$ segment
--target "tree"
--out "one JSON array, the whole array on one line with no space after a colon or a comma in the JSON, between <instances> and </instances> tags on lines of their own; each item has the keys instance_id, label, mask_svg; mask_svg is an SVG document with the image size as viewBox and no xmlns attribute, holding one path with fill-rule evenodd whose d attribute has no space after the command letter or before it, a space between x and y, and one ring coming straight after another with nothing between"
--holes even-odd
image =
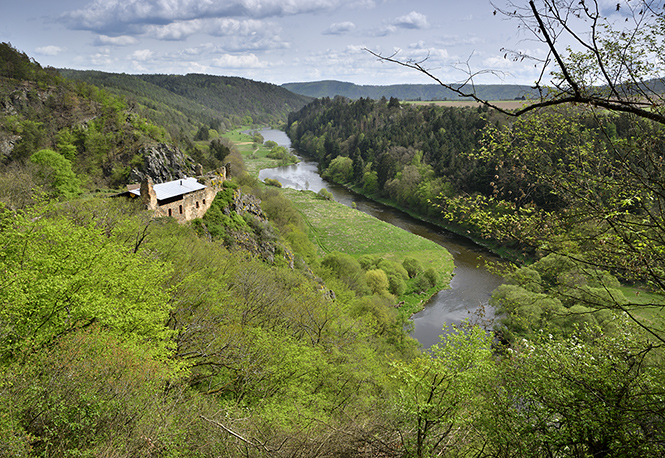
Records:
<instances>
[{"instance_id":1,"label":"tree","mask_svg":"<svg viewBox=\"0 0 665 458\"><path fill-rule=\"evenodd\" d=\"M583 327L573 335L565 339L553 337L545 332L531 341L523 341L505 355L499 367L499 384L489 383L482 388L489 394L478 424L486 439L483 445L484 454L476 456L523 456L630 457L661 456L664 451L665 414L661 397L664 377L662 361L655 348L631 323L624 321L620 327L623 332L612 337L607 336L594 327Z\"/></svg>"},{"instance_id":2,"label":"tree","mask_svg":"<svg viewBox=\"0 0 665 458\"><path fill-rule=\"evenodd\" d=\"M80 186L80 181L72 169L71 161L55 151L48 149L43 149L33 154L30 158L31 162L35 163L40 167L39 174L40 176L48 186L54 189L56 195L62 196L70 198L81 193Z\"/></svg>"},{"instance_id":3,"label":"tree","mask_svg":"<svg viewBox=\"0 0 665 458\"><path fill-rule=\"evenodd\" d=\"M665 11L661 3L651 0L619 0L611 5L594 0L530 0L527 5L510 1L503 7L495 7L495 11L519 22L520 28L529 32L546 47L547 55L544 59L517 51L505 50L505 56L517 60L532 59L540 69L540 76L534 84L540 95L539 99L516 111L506 111L479 97L475 92L474 78L491 70L469 71L465 82L453 85L443 82L426 67L426 60L419 61L398 59L396 55L386 56L367 50L377 58L411 68L423 73L441 85L464 97L470 97L481 103L513 116L517 116L545 107L573 103L577 103L618 112L630 113L665 125L665 107L660 81L665 67L665 46L663 30L665 23Z\"/></svg>"},{"instance_id":4,"label":"tree","mask_svg":"<svg viewBox=\"0 0 665 458\"><path fill-rule=\"evenodd\" d=\"M170 311L168 291L163 286L170 269L165 263L144 255L130 239L129 246L113 237L113 229L104 230L86 219L52 215L54 208L38 206L21 212L12 212L0 206L0 245L4 248L0 264L4 279L0 284L0 334L4 337L0 341L0 362L11 358L19 351L51 344L58 336L97 324L128 340L149 342L156 354L164 355L168 353L168 343L171 333L165 326Z\"/></svg>"},{"instance_id":5,"label":"tree","mask_svg":"<svg viewBox=\"0 0 665 458\"><path fill-rule=\"evenodd\" d=\"M438 456L454 456L456 451L468 445L469 424L484 413L479 409L482 404L481 388L491 378L495 366L492 357L490 336L477 326L464 332L453 328L443 336L441 342L433 346L431 352L424 352L409 362L397 361L393 363L393 377L396 392L392 401L393 426L399 431L400 444L407 456L421 457Z\"/></svg>"},{"instance_id":6,"label":"tree","mask_svg":"<svg viewBox=\"0 0 665 458\"><path fill-rule=\"evenodd\" d=\"M222 137L215 139L210 142L210 150L212 155L219 161L223 161L231 152L234 147L232 143L227 139Z\"/></svg>"},{"instance_id":7,"label":"tree","mask_svg":"<svg viewBox=\"0 0 665 458\"><path fill-rule=\"evenodd\" d=\"M530 0L525 6L511 2L497 11L516 21L547 47L547 58L536 62L541 70L536 86L540 91L540 98L522 109L507 114L518 117L514 123L490 131L485 140L484 154L479 159L498 171L495 176L499 180L507 169L512 169L511 179L519 178L538 186L542 203L557 203L549 209L529 201L530 188L520 187L525 196L500 195L500 182L491 183L497 192L492 198L471 197L463 204L449 200L448 204L465 209L463 217L475 223L488 236L508 240L529 255L560 253L583 265L612 272L623 280L641 284L658 293L665 293L665 182L662 145L664 140L665 110L660 77L664 74L665 9L653 0L628 1L620 0L609 10L596 0ZM662 309L662 299L624 304L611 298L607 303L593 306L618 310L649 331L654 339L665 344L665 329L661 322L648 320L637 309ZM474 94L472 82L477 73L468 75L468 84L456 87L441 82L421 62L398 60L395 55L384 57L374 53L377 57L420 71L459 94L472 97L488 106L493 105ZM514 58L525 59L531 56L513 53ZM456 211L448 205L447 211L452 216Z\"/></svg>"}]
</instances>

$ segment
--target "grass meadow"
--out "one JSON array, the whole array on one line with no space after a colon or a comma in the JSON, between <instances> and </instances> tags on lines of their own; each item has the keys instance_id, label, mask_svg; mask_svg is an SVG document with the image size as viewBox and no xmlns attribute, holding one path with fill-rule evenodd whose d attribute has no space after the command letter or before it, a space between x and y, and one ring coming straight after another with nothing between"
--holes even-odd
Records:
<instances>
[{"instance_id":1,"label":"grass meadow","mask_svg":"<svg viewBox=\"0 0 665 458\"><path fill-rule=\"evenodd\" d=\"M432 267L439 273L439 283L434 287L419 294L406 295L397 299L404 303L399 312L410 315L420 310L426 301L437 292L448 287L454 267L452 255L443 247L434 242L379 220L360 211L348 207L333 200L327 200L311 191L301 191L285 188L281 190L301 214L308 226L310 239L315 243L321 256L334 251L346 253L358 258L363 255L376 255L388 260L402 263L405 258L410 257L418 259L425 269ZM248 172L257 178L260 169L278 166L280 162L267 157L269 150L262 146L257 149L250 135L241 133L248 128L241 128L223 134L235 143L242 155Z\"/></svg>"}]
</instances>

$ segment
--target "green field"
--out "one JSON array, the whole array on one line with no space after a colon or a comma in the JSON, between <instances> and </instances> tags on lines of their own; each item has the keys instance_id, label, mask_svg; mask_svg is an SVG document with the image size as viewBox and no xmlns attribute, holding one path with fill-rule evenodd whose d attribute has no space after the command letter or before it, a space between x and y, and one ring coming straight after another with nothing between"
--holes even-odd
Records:
<instances>
[{"instance_id":1,"label":"green field","mask_svg":"<svg viewBox=\"0 0 665 458\"><path fill-rule=\"evenodd\" d=\"M438 291L448 287L454 267L452 255L444 248L436 243L379 220L358 210L352 209L333 200L327 200L310 191L299 191L285 188L281 190L301 214L309 228L309 235L318 248L321 256L334 251L346 253L358 258L363 255L376 255L388 260L402 263L405 258L410 257L418 259L425 269L432 267L439 273L439 284L422 294L400 297L399 300L404 302L401 312L409 315L421 309L425 302ZM278 161L266 157L268 150L262 146L256 149L251 136L241 133L246 127L223 134L235 143L242 155L248 172L256 177L261 169L278 166Z\"/></svg>"},{"instance_id":2,"label":"green field","mask_svg":"<svg viewBox=\"0 0 665 458\"><path fill-rule=\"evenodd\" d=\"M391 261L401 262L408 257L417 258L425 268L432 267L439 273L440 282L437 286L422 294L399 297L406 304L401 308L404 313L411 314L421 309L425 302L434 294L440 290L449 287L451 276L454 266L452 255L444 248L432 241L410 233L402 229L334 201L323 199L311 191L299 191L291 189L282 190L304 217L310 229L310 237L318 245L321 255L334 251L342 252L358 257L368 254L377 255Z\"/></svg>"},{"instance_id":3,"label":"green field","mask_svg":"<svg viewBox=\"0 0 665 458\"><path fill-rule=\"evenodd\" d=\"M221 136L228 138L234 142L239 151L242 154L248 173L257 178L258 174L261 169L275 167L279 165L279 160L268 158L267 156L270 150L262 145L257 149L255 146L251 135L243 134L242 131L252 129L249 127L242 127L225 133Z\"/></svg>"}]
</instances>

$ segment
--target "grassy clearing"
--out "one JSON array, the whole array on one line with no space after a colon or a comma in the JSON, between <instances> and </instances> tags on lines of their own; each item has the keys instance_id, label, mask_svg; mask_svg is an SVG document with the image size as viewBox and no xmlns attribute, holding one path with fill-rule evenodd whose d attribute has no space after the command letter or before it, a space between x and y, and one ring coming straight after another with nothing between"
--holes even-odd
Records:
<instances>
[{"instance_id":1,"label":"grassy clearing","mask_svg":"<svg viewBox=\"0 0 665 458\"><path fill-rule=\"evenodd\" d=\"M319 248L321 256L336 250L357 257L368 254L377 255L388 260L401 263L405 258L410 257L418 259L425 269L432 266L439 274L439 284L422 294L405 296L398 298L405 303L400 310L409 315L421 309L424 303L434 294L440 290L448 287L454 267L452 255L444 248L432 241L413 234L363 213L331 200L324 200L311 191L299 191L291 189L283 189L284 193L303 216L310 228L310 235Z\"/></svg>"},{"instance_id":2,"label":"grassy clearing","mask_svg":"<svg viewBox=\"0 0 665 458\"><path fill-rule=\"evenodd\" d=\"M275 167L279 165L279 160L268 158L267 156L270 150L262 145L257 148L253 141L252 136L242 133L243 130L251 130L251 127L242 127L225 133L224 132L223 137L228 138L233 141L244 159L247 171L253 176L257 178L261 169Z\"/></svg>"},{"instance_id":3,"label":"grassy clearing","mask_svg":"<svg viewBox=\"0 0 665 458\"><path fill-rule=\"evenodd\" d=\"M409 316L419 310L432 295L449 286L454 265L452 256L446 249L432 241L413 234L334 201L323 199L311 191L300 191L284 188L283 192L303 216L309 228L310 237L318 247L321 256L334 251L344 252L357 258L366 254L377 255L391 261L401 262L409 256L418 259L425 269L432 267L439 273L439 284L427 291L398 298L404 303L399 312ZM250 174L257 176L261 169L279 166L279 161L266 157L269 151L263 147L256 149L251 136L240 131L249 129L245 127L228 132L224 136L234 141L244 158L246 167Z\"/></svg>"},{"instance_id":4,"label":"grassy clearing","mask_svg":"<svg viewBox=\"0 0 665 458\"><path fill-rule=\"evenodd\" d=\"M665 307L665 299L662 295L651 293L642 288L631 286L621 286L621 290L630 303L638 305L634 310L635 316L649 325L655 327L659 327L665 324L665 314L663 311Z\"/></svg>"}]
</instances>

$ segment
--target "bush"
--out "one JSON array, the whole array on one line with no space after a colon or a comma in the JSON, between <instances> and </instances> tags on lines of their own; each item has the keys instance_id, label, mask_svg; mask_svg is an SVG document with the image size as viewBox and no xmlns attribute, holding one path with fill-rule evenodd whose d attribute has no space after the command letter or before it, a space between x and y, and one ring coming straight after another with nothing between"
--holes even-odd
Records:
<instances>
[{"instance_id":1,"label":"bush","mask_svg":"<svg viewBox=\"0 0 665 458\"><path fill-rule=\"evenodd\" d=\"M430 287L434 287L438 284L439 280L439 275L437 271L432 267L428 267L423 274L425 278L426 278L430 285Z\"/></svg>"},{"instance_id":2,"label":"bush","mask_svg":"<svg viewBox=\"0 0 665 458\"><path fill-rule=\"evenodd\" d=\"M282 184L278 180L270 178L266 178L264 181L264 182L266 185L280 188L282 187Z\"/></svg>"},{"instance_id":3,"label":"bush","mask_svg":"<svg viewBox=\"0 0 665 458\"><path fill-rule=\"evenodd\" d=\"M82 193L80 187L81 183L72 169L71 161L55 151L48 149L43 149L31 155L30 160L39 166L39 176L44 180L45 184L53 189L55 195L70 198Z\"/></svg>"},{"instance_id":4,"label":"bush","mask_svg":"<svg viewBox=\"0 0 665 458\"><path fill-rule=\"evenodd\" d=\"M368 286L374 294L379 295L386 295L390 287L390 283L388 277L384 271L380 269L375 269L365 272L365 279Z\"/></svg>"},{"instance_id":5,"label":"bush","mask_svg":"<svg viewBox=\"0 0 665 458\"><path fill-rule=\"evenodd\" d=\"M328 268L332 274L343 282L351 289L362 295L368 291L365 274L357 260L350 255L338 252L331 252L322 261L322 266Z\"/></svg>"},{"instance_id":6,"label":"bush","mask_svg":"<svg viewBox=\"0 0 665 458\"><path fill-rule=\"evenodd\" d=\"M318 192L318 196L326 200L333 200L333 196L331 192L324 188L323 188Z\"/></svg>"},{"instance_id":7,"label":"bush","mask_svg":"<svg viewBox=\"0 0 665 458\"><path fill-rule=\"evenodd\" d=\"M378 264L382 259L380 256L367 254L361 256L358 260L363 269L367 271L369 270L378 268Z\"/></svg>"},{"instance_id":8,"label":"bush","mask_svg":"<svg viewBox=\"0 0 665 458\"><path fill-rule=\"evenodd\" d=\"M419 260L411 257L408 257L403 260L402 265L408 274L409 278L414 278L424 271L423 267Z\"/></svg>"},{"instance_id":9,"label":"bush","mask_svg":"<svg viewBox=\"0 0 665 458\"><path fill-rule=\"evenodd\" d=\"M430 289L431 285L429 280L422 274L420 274L412 279L410 282L409 291L416 293L422 293Z\"/></svg>"}]
</instances>

